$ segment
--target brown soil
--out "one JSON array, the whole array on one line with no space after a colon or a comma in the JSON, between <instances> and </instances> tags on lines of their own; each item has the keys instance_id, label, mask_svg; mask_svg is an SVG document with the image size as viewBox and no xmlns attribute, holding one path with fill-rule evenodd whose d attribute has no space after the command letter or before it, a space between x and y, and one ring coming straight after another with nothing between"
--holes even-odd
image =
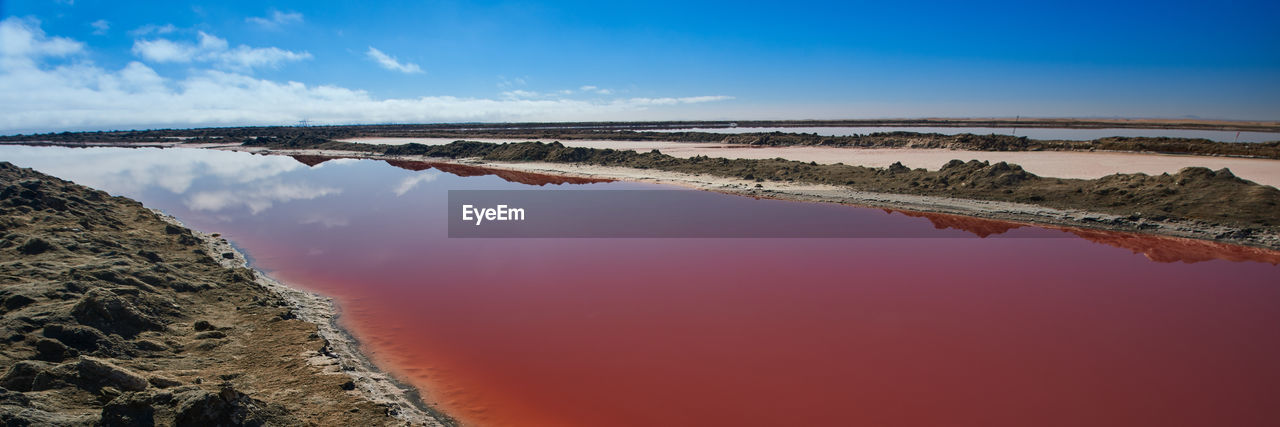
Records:
<instances>
[{"instance_id":1,"label":"brown soil","mask_svg":"<svg viewBox=\"0 0 1280 427\"><path fill-rule=\"evenodd\" d=\"M337 366L315 324L300 320L284 299L259 284L252 269L222 267L215 258L231 258L232 253L210 253L208 243L185 228L170 224L137 202L0 162L0 367L0 419L7 425L243 425L405 425L389 406L373 402L353 387L352 377L329 367Z\"/></svg>"}]
</instances>

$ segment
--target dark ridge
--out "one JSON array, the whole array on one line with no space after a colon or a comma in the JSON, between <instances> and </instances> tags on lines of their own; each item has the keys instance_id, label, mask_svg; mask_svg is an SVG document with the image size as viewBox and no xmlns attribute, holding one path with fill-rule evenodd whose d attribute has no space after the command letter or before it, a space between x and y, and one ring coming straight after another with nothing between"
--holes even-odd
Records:
<instances>
[{"instance_id":1,"label":"dark ridge","mask_svg":"<svg viewBox=\"0 0 1280 427\"><path fill-rule=\"evenodd\" d=\"M493 138L520 141L538 140L547 141L579 139L699 142L769 146L790 146L794 145L848 147L913 148L943 148L988 151L1091 151L1095 150L1204 155L1239 156L1280 159L1280 141L1261 143L1232 143L1190 138L1146 137L1108 137L1089 141L1039 140L1007 135L944 134L905 132L887 132L845 136L823 136L811 133L780 132L727 134L704 132L660 132L656 130L695 127L706 128L804 126L994 126L1092 128L1106 127L1225 130L1280 131L1280 125L1272 123L1226 122L1201 123L1183 122L1023 120L930 120L699 122L619 122L378 125L290 127L245 127L49 133L45 134L0 136L0 142L59 144L109 144L242 143L280 145L281 140L312 144L318 141L362 137L444 138L448 139Z\"/></svg>"}]
</instances>

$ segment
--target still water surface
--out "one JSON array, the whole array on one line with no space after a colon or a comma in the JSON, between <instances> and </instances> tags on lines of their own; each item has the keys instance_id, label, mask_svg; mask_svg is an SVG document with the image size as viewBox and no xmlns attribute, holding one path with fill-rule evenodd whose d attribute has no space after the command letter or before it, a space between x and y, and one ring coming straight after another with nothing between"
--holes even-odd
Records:
<instances>
[{"instance_id":1,"label":"still water surface","mask_svg":"<svg viewBox=\"0 0 1280 427\"><path fill-rule=\"evenodd\" d=\"M443 206L450 189L651 189L657 186L579 180L416 163L281 157L198 150L0 147L0 159L136 199L177 216L193 228L221 233L249 254L255 267L292 286L332 296L342 305L344 322L382 367L426 390L427 399L467 422L479 425L760 425L994 426L1278 425L1280 414L1273 397L1280 394L1280 279L1280 254L1223 245L1118 233L1053 230L994 221L698 193L684 209L710 215L751 215L725 209L745 202L804 228L806 217L835 208L872 227L913 227L932 238L784 239L449 239Z\"/></svg>"}]
</instances>

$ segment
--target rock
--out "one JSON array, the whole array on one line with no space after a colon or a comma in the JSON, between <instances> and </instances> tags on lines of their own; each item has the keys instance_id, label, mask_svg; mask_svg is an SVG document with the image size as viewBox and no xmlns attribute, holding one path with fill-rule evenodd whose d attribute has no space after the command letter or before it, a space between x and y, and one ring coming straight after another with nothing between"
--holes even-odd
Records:
<instances>
[{"instance_id":1,"label":"rock","mask_svg":"<svg viewBox=\"0 0 1280 427\"><path fill-rule=\"evenodd\" d=\"M137 255L153 263L158 263L162 261L162 258L156 252L144 250L138 250Z\"/></svg>"},{"instance_id":2,"label":"rock","mask_svg":"<svg viewBox=\"0 0 1280 427\"><path fill-rule=\"evenodd\" d=\"M349 390L354 390L356 387L353 381L349 380L340 385L341 389L351 391Z\"/></svg>"},{"instance_id":3,"label":"rock","mask_svg":"<svg viewBox=\"0 0 1280 427\"><path fill-rule=\"evenodd\" d=\"M168 347L161 343L151 340L142 339L134 341L134 345L137 349L145 351L164 351L168 350Z\"/></svg>"},{"instance_id":4,"label":"rock","mask_svg":"<svg viewBox=\"0 0 1280 427\"><path fill-rule=\"evenodd\" d=\"M130 338L145 330L163 330L164 326L149 316L141 312L133 305L110 290L100 288L89 291L72 309L72 315L83 324L91 326L108 333L115 333L125 337Z\"/></svg>"},{"instance_id":5,"label":"rock","mask_svg":"<svg viewBox=\"0 0 1280 427\"><path fill-rule=\"evenodd\" d=\"M118 391L138 391L146 389L148 385L147 380L140 375L128 369L120 367L106 360L82 356L79 360L62 364L36 372L30 384L30 390L37 391L60 388L72 385L91 392L102 393L104 388L109 387Z\"/></svg>"},{"instance_id":6,"label":"rock","mask_svg":"<svg viewBox=\"0 0 1280 427\"><path fill-rule=\"evenodd\" d=\"M29 239L24 243L16 248L20 253L27 255L35 255L54 249L54 245L43 239L36 237Z\"/></svg>"},{"instance_id":7,"label":"rock","mask_svg":"<svg viewBox=\"0 0 1280 427\"><path fill-rule=\"evenodd\" d=\"M235 257L233 253L229 252L223 252L221 255L222 258L227 259L234 259Z\"/></svg>"},{"instance_id":8,"label":"rock","mask_svg":"<svg viewBox=\"0 0 1280 427\"><path fill-rule=\"evenodd\" d=\"M0 388L0 425L9 426L84 426L96 424L96 416L90 414L76 413L51 408L41 402L39 398L33 399L29 397L24 393Z\"/></svg>"},{"instance_id":9,"label":"rock","mask_svg":"<svg viewBox=\"0 0 1280 427\"><path fill-rule=\"evenodd\" d=\"M194 339L213 339L226 338L226 333L219 331L205 331L207 332L202 332L196 335Z\"/></svg>"},{"instance_id":10,"label":"rock","mask_svg":"<svg viewBox=\"0 0 1280 427\"><path fill-rule=\"evenodd\" d=\"M83 351L93 352L109 344L109 339L99 330L85 326L77 325L52 324L44 327L43 336L55 339L73 348Z\"/></svg>"},{"instance_id":11,"label":"rock","mask_svg":"<svg viewBox=\"0 0 1280 427\"><path fill-rule=\"evenodd\" d=\"M132 371L113 364L105 360L88 357L81 357L78 363L75 363L76 368L82 382L97 383L101 386L112 386L125 391L140 391L146 389L149 383L144 377Z\"/></svg>"},{"instance_id":12,"label":"rock","mask_svg":"<svg viewBox=\"0 0 1280 427\"><path fill-rule=\"evenodd\" d=\"M187 246L192 246L196 245L200 243L199 239L189 234L183 234L178 236L178 243Z\"/></svg>"},{"instance_id":13,"label":"rock","mask_svg":"<svg viewBox=\"0 0 1280 427\"><path fill-rule=\"evenodd\" d=\"M114 387L108 386L102 386L98 391L99 399L104 402L108 402L122 395L122 392Z\"/></svg>"},{"instance_id":14,"label":"rock","mask_svg":"<svg viewBox=\"0 0 1280 427\"><path fill-rule=\"evenodd\" d=\"M24 392L32 390L32 386L35 379L40 374L45 372L53 366L49 363L37 361L25 360L14 363L0 379L0 387L11 390Z\"/></svg>"},{"instance_id":15,"label":"rock","mask_svg":"<svg viewBox=\"0 0 1280 427\"><path fill-rule=\"evenodd\" d=\"M9 311L18 309L35 302L35 299L25 295L17 294L10 296L4 300L4 308Z\"/></svg>"},{"instance_id":16,"label":"rock","mask_svg":"<svg viewBox=\"0 0 1280 427\"><path fill-rule=\"evenodd\" d=\"M195 322L193 326L196 331L205 331L212 330L216 329L211 323L205 320L200 320Z\"/></svg>"},{"instance_id":17,"label":"rock","mask_svg":"<svg viewBox=\"0 0 1280 427\"><path fill-rule=\"evenodd\" d=\"M156 411L153 396L140 393L129 393L113 399L104 406L98 424L102 426L151 426L156 425L155 417Z\"/></svg>"},{"instance_id":18,"label":"rock","mask_svg":"<svg viewBox=\"0 0 1280 427\"><path fill-rule=\"evenodd\" d=\"M274 424L287 420L287 412L278 405L271 405L250 397L229 386L224 386L217 394L206 390L191 390L175 396L177 402L175 420L175 425L251 425Z\"/></svg>"},{"instance_id":19,"label":"rock","mask_svg":"<svg viewBox=\"0 0 1280 427\"><path fill-rule=\"evenodd\" d=\"M153 376L148 378L148 382L153 386L160 388L165 388L174 387L178 386L182 384L180 381L173 379L165 377L157 376Z\"/></svg>"},{"instance_id":20,"label":"rock","mask_svg":"<svg viewBox=\"0 0 1280 427\"><path fill-rule=\"evenodd\" d=\"M36 359L52 362L59 362L69 357L75 357L78 353L73 349L71 349L59 341L47 338L41 338L36 342L35 347L37 351Z\"/></svg>"}]
</instances>

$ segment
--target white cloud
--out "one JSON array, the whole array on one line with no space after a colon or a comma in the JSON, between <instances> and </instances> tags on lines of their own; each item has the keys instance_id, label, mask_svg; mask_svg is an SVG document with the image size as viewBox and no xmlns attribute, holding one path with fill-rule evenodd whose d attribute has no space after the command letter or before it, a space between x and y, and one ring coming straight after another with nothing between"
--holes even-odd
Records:
<instances>
[{"instance_id":1,"label":"white cloud","mask_svg":"<svg viewBox=\"0 0 1280 427\"><path fill-rule=\"evenodd\" d=\"M586 93L593 93L603 95L609 95L613 93L613 91L609 89L600 88L596 86L592 85L584 85L579 88L580 91Z\"/></svg>"},{"instance_id":2,"label":"white cloud","mask_svg":"<svg viewBox=\"0 0 1280 427\"><path fill-rule=\"evenodd\" d=\"M169 63L208 62L220 68L241 71L249 71L255 68L268 67L276 67L285 62L298 61L311 58L311 54L307 52L294 52L273 47L255 48L241 45L231 48L226 40L204 32L198 32L198 43L180 42L167 39L136 40L132 50L135 55L152 62Z\"/></svg>"},{"instance_id":3,"label":"white cloud","mask_svg":"<svg viewBox=\"0 0 1280 427\"><path fill-rule=\"evenodd\" d=\"M648 119L666 119L689 116L661 111L666 107L733 99L727 96L593 99L506 97L496 99L444 96L378 99L361 90L328 85L312 86L297 82L265 80L225 69L196 69L180 79L162 76L143 63L133 62L118 70L104 69L86 60L62 65L45 64L44 58L71 55L83 51L83 45L73 40L47 36L35 25L13 17L0 22L0 134L59 130L292 124L304 118L319 124L456 122L465 121L538 121ZM203 37L199 45L189 43L170 51L139 54L165 57L175 63L194 48L189 63L208 62L220 68L230 59L201 59L212 48L225 47L225 41L211 36ZM234 48L215 52L228 55Z\"/></svg>"},{"instance_id":4,"label":"white cloud","mask_svg":"<svg viewBox=\"0 0 1280 427\"><path fill-rule=\"evenodd\" d=\"M153 24L148 24L129 31L129 36L138 37L154 33L155 34L169 34L174 32L178 29L172 24L167 24L160 26Z\"/></svg>"},{"instance_id":5,"label":"white cloud","mask_svg":"<svg viewBox=\"0 0 1280 427\"><path fill-rule=\"evenodd\" d=\"M498 76L499 81L497 84L497 88L507 88L515 86L522 86L526 85L526 77L520 77L509 79L504 76Z\"/></svg>"},{"instance_id":6,"label":"white cloud","mask_svg":"<svg viewBox=\"0 0 1280 427\"><path fill-rule=\"evenodd\" d=\"M370 46L366 55L377 62L384 69L410 74L423 72L417 64L411 63L401 63L395 58L382 52L374 47Z\"/></svg>"},{"instance_id":7,"label":"white cloud","mask_svg":"<svg viewBox=\"0 0 1280 427\"><path fill-rule=\"evenodd\" d=\"M265 28L272 29L277 29L282 26L289 24L299 23L303 22L303 14L296 12L282 12L278 10L271 10L268 17L252 17L246 18L246 22L258 25Z\"/></svg>"},{"instance_id":8,"label":"white cloud","mask_svg":"<svg viewBox=\"0 0 1280 427\"><path fill-rule=\"evenodd\" d=\"M100 19L93 22L89 25L94 28L93 35L105 35L110 28L110 22L104 19Z\"/></svg>"},{"instance_id":9,"label":"white cloud","mask_svg":"<svg viewBox=\"0 0 1280 427\"><path fill-rule=\"evenodd\" d=\"M675 98L671 97L657 98L630 98L628 101L636 105L666 105L689 104L720 101L734 99L730 96L696 96L694 97L681 97Z\"/></svg>"},{"instance_id":10,"label":"white cloud","mask_svg":"<svg viewBox=\"0 0 1280 427\"><path fill-rule=\"evenodd\" d=\"M10 17L0 22L0 65L5 67L34 66L35 61L48 57L63 57L83 52L84 47L82 43L68 38L60 37L48 37L40 28L40 22L33 18L22 18Z\"/></svg>"},{"instance_id":11,"label":"white cloud","mask_svg":"<svg viewBox=\"0 0 1280 427\"><path fill-rule=\"evenodd\" d=\"M612 90L600 88L593 85L585 85L580 87L576 90L572 89L564 89L547 92L541 92L519 89L509 90L501 92L502 97L508 99L522 99L555 98L570 95L578 93L583 94L610 95L614 93ZM651 100L640 98L636 98L637 102L647 103ZM688 103L686 102L667 102L669 104ZM509 85L498 84L500 88L508 87Z\"/></svg>"},{"instance_id":12,"label":"white cloud","mask_svg":"<svg viewBox=\"0 0 1280 427\"><path fill-rule=\"evenodd\" d=\"M191 62L199 52L196 46L189 44L176 42L165 39L158 39L154 40L136 40L132 49L134 54L147 60L154 62Z\"/></svg>"},{"instance_id":13,"label":"white cloud","mask_svg":"<svg viewBox=\"0 0 1280 427\"><path fill-rule=\"evenodd\" d=\"M517 89L517 90L506 91L502 92L503 97L511 99L522 99L537 98L547 96L538 92L522 90Z\"/></svg>"}]
</instances>

